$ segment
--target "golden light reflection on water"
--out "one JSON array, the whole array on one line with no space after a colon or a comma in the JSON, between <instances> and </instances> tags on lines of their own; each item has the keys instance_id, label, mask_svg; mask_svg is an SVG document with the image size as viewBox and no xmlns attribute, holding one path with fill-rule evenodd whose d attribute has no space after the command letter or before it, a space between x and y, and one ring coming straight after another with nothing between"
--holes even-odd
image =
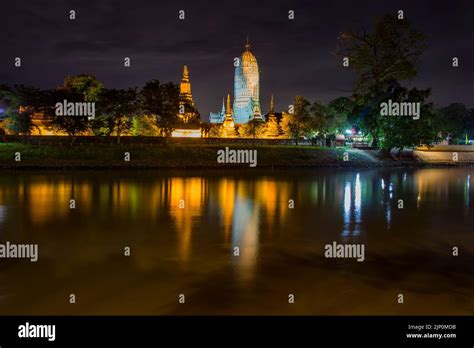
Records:
<instances>
[{"instance_id":1,"label":"golden light reflection on water","mask_svg":"<svg viewBox=\"0 0 474 348\"><path fill-rule=\"evenodd\" d=\"M162 228L157 221L164 215L171 221L176 236L178 256L182 263L188 262L192 253L193 235L205 218L213 219L212 226L220 230L223 243L227 243L229 247L240 246L241 254L239 263L248 275L258 255L262 224L266 225L265 232L270 238L279 226L291 226L292 221L288 201L295 198L297 209L305 209L301 218L308 214L320 215L322 209L327 211L330 206L339 216L334 224L340 224L339 232L342 239L357 238L367 229L364 218L382 208L387 231L391 229L393 216L397 209L397 199L403 196L407 205L412 203L419 209L423 207L424 200L428 197L436 198L437 204L444 204L451 190L461 187L462 201L465 217L469 214L471 178L471 170L451 171L435 169L425 169L412 172L409 176L403 171L381 174L372 171L348 172L335 176L304 177L297 185L293 178L265 176L251 178L187 176L148 176L142 179L130 177L119 178L58 175L54 176L34 175L2 181L0 188L0 229L8 218L12 207L21 207L21 218L36 226L63 221L67 222L70 216L69 200L75 198L77 211L89 220L105 216L110 219L124 220L133 223L135 218L146 222L159 234ZM380 204L378 208L371 205Z\"/></svg>"},{"instance_id":2,"label":"golden light reflection on water","mask_svg":"<svg viewBox=\"0 0 474 348\"><path fill-rule=\"evenodd\" d=\"M221 213L221 218L225 236L226 241L229 241L231 233L232 220L234 212L234 203L236 192L235 181L227 178L223 178L223 179L219 181L217 194Z\"/></svg>"},{"instance_id":3,"label":"golden light reflection on water","mask_svg":"<svg viewBox=\"0 0 474 348\"><path fill-rule=\"evenodd\" d=\"M207 182L202 178L171 178L166 184L167 189L166 196L169 197L167 204L170 210L170 214L175 222L178 235L179 245L179 253L181 261L187 261L189 256L190 250L191 238L193 226L193 219L201 215L201 211L206 197L207 187L206 189Z\"/></svg>"},{"instance_id":4,"label":"golden light reflection on water","mask_svg":"<svg viewBox=\"0 0 474 348\"><path fill-rule=\"evenodd\" d=\"M386 274L403 274L400 263L411 261L409 245L420 245L415 251L427 250L439 258L438 247L454 234L468 246L474 221L470 210L472 169L448 170L417 170L310 171L256 175L199 175L195 174L179 175L152 172L140 173L65 173L48 175L26 174L0 176L0 240L35 241L41 246L42 262L38 263L39 271L32 272L29 263L16 263L3 274L16 280L8 291L27 294L30 285L49 307L50 284L62 289L64 280L75 281L92 292L115 293L125 277L131 276L132 282L124 284L123 293L133 292L145 302L162 290L173 298L176 291L194 291L197 287L207 299L209 293L232 293L237 306L245 306L245 299L263 283L279 296L287 291L288 284L310 297L318 289L307 286L313 281L322 287L320 279L338 280L324 291L328 293L349 280L356 290L379 289L379 279ZM334 272L321 257L324 245L333 241L368 243L368 268L360 272ZM420 277L433 276L433 281L426 286L427 291L438 284L450 283L438 268L430 269ZM22 274L46 276L49 281L22 282ZM387 260L380 269L370 265L373 254ZM112 298L107 308L120 308L124 299L117 295L116 301ZM124 245L132 246L132 258L123 258ZM76 199L76 210L69 209L70 198ZM15 314L20 303L8 302ZM404 200L404 209L397 208L399 198ZM164 299L158 310L169 308ZM233 256L234 247L239 247L240 256ZM289 199L295 200L294 210L289 207ZM338 297L338 303L348 298ZM416 256L416 263L424 258ZM369 296L369 302L378 296ZM437 246L429 250L430 243Z\"/></svg>"}]
</instances>

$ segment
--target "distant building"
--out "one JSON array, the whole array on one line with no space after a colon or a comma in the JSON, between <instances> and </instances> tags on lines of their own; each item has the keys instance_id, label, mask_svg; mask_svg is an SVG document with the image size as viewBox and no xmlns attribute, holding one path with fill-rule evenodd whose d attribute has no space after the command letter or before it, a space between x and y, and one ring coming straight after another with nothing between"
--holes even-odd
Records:
<instances>
[{"instance_id":1,"label":"distant building","mask_svg":"<svg viewBox=\"0 0 474 348\"><path fill-rule=\"evenodd\" d=\"M183 74L180 85L179 103L178 112L178 118L180 121L179 127L172 132L172 137L201 137L200 116L196 109L195 103L192 96L190 79L189 78L189 71L186 64L183 69Z\"/></svg>"},{"instance_id":2,"label":"distant building","mask_svg":"<svg viewBox=\"0 0 474 348\"><path fill-rule=\"evenodd\" d=\"M235 123L233 115L233 111L230 106L230 95L227 96L227 101L225 111L225 117L223 123L224 133L224 137L238 137L238 135L235 128Z\"/></svg>"},{"instance_id":3,"label":"distant building","mask_svg":"<svg viewBox=\"0 0 474 348\"><path fill-rule=\"evenodd\" d=\"M196 109L191 90L191 85L189 77L189 71L186 65L184 65L183 74L180 85L178 116L183 124L194 123L200 123L200 116Z\"/></svg>"},{"instance_id":4,"label":"distant building","mask_svg":"<svg viewBox=\"0 0 474 348\"><path fill-rule=\"evenodd\" d=\"M272 94L270 104L270 110L267 119L267 127L265 136L267 137L274 138L279 136L280 134L278 123L276 116L274 112L274 99Z\"/></svg>"}]
</instances>

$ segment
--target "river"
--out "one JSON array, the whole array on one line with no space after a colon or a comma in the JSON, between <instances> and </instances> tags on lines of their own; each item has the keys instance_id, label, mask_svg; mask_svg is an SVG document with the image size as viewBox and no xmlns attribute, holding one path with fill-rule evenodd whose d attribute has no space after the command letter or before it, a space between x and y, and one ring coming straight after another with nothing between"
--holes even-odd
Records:
<instances>
[{"instance_id":1,"label":"river","mask_svg":"<svg viewBox=\"0 0 474 348\"><path fill-rule=\"evenodd\" d=\"M179 172L157 171L113 171L1 172L0 177L0 242L38 244L38 262L23 259L0 259L0 314L138 314L302 314L306 315L423 314L474 314L474 214L473 169L334 169L271 171L193 171ZM365 245L364 262L349 258L325 258L325 246L334 242ZM403 303L399 303L399 294L403 294Z\"/></svg>"}]
</instances>

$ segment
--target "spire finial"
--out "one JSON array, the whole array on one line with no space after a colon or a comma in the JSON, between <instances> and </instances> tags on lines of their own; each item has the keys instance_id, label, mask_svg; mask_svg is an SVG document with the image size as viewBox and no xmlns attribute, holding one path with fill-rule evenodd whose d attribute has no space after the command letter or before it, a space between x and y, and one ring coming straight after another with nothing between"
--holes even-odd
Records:
<instances>
[{"instance_id":1,"label":"spire finial","mask_svg":"<svg viewBox=\"0 0 474 348\"><path fill-rule=\"evenodd\" d=\"M226 116L228 115L230 116L232 114L230 101L230 94L228 94L227 97L226 112Z\"/></svg>"},{"instance_id":2,"label":"spire finial","mask_svg":"<svg viewBox=\"0 0 474 348\"><path fill-rule=\"evenodd\" d=\"M249 37L249 34L247 34L247 38L245 47L247 51L248 50L250 49Z\"/></svg>"},{"instance_id":3,"label":"spire finial","mask_svg":"<svg viewBox=\"0 0 474 348\"><path fill-rule=\"evenodd\" d=\"M274 98L272 93L271 97L270 106L270 114L273 114L274 112Z\"/></svg>"},{"instance_id":4,"label":"spire finial","mask_svg":"<svg viewBox=\"0 0 474 348\"><path fill-rule=\"evenodd\" d=\"M189 72L187 66L188 65L184 65L183 74L183 80L187 81L189 78Z\"/></svg>"}]
</instances>

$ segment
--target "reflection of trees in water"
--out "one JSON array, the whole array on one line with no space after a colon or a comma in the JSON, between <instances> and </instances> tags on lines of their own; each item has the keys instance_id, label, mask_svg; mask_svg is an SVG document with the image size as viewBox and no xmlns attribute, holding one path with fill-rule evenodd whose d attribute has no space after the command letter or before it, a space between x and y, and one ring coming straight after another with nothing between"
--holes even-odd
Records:
<instances>
[{"instance_id":1,"label":"reflection of trees in water","mask_svg":"<svg viewBox=\"0 0 474 348\"><path fill-rule=\"evenodd\" d=\"M134 233L136 239L143 235L141 228L167 234L169 226L163 227L164 222L173 224L181 260L187 260L192 249L193 232L204 220L211 221L212 228L219 229L223 243L231 243L237 234L242 233L252 224L256 224L252 233L263 238L276 239L291 235L318 233L338 233L345 238L363 238L367 230L390 231L408 230L416 232L431 226L444 217L442 212L448 210L460 217L469 217L471 169L453 169L392 169L345 171L339 172L320 170L260 176L168 176L153 172L137 174L124 173L74 172L69 173L6 175L0 179L0 197L3 225L9 224L10 229L23 231L29 228L43 226L66 230L98 228L109 233ZM68 204L71 198L76 199L76 209L71 211ZM295 209L288 209L288 199L295 199ZM398 209L398 199L403 199L404 209ZM180 199L184 199L185 209L178 208ZM252 208L242 209L242 202Z\"/></svg>"}]
</instances>

